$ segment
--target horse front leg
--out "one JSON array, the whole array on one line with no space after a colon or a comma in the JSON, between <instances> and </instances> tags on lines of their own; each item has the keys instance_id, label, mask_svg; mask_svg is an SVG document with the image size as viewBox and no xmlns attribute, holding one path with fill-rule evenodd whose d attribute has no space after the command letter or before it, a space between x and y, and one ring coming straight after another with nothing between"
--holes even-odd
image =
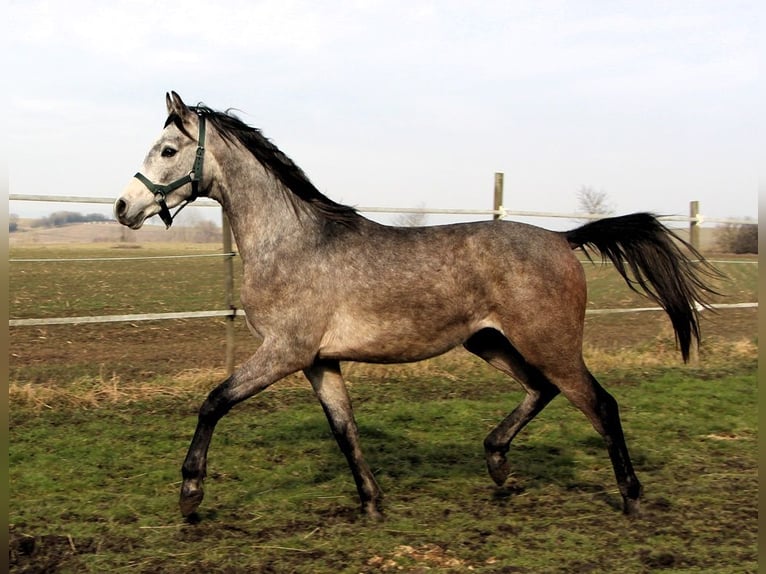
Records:
<instances>
[{"instance_id":1,"label":"horse front leg","mask_svg":"<svg viewBox=\"0 0 766 574\"><path fill-rule=\"evenodd\" d=\"M278 360L279 352L270 352L270 347L264 343L248 361L243 364L241 368L220 385L210 392L200 409L195 432L182 467L182 483L179 502L180 510L183 516L188 517L195 513L204 498L203 482L206 476L208 451L215 428L219 420L237 404L258 393L287 375L300 370L301 366L295 361L290 363Z\"/></svg>"},{"instance_id":2,"label":"horse front leg","mask_svg":"<svg viewBox=\"0 0 766 574\"><path fill-rule=\"evenodd\" d=\"M207 454L216 424L236 403L231 397L231 390L235 385L235 377L231 376L209 394L200 409L196 429L184 462L182 466L182 484L179 503L181 513L184 517L188 517L194 513L202 502L204 496L203 483L206 476L207 464Z\"/></svg>"},{"instance_id":3,"label":"horse front leg","mask_svg":"<svg viewBox=\"0 0 766 574\"><path fill-rule=\"evenodd\" d=\"M311 367L304 369L304 373L309 380L321 404L330 424L333 433L340 448L347 460L354 478L361 503L361 511L373 520L381 520L383 516L379 508L381 492L368 465L364 459L360 446L358 430L354 417L350 398L337 361L323 361L317 359Z\"/></svg>"}]
</instances>

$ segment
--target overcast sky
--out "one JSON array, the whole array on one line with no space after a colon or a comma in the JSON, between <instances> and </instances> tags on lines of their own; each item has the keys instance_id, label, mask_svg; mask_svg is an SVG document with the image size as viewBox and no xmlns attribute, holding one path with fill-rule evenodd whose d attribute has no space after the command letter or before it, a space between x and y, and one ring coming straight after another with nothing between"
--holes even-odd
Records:
<instances>
[{"instance_id":1,"label":"overcast sky","mask_svg":"<svg viewBox=\"0 0 766 574\"><path fill-rule=\"evenodd\" d=\"M257 127L300 166L319 189L336 200L352 205L482 209L492 207L493 172L505 173L505 206L509 209L570 212L577 209L577 190L584 186L605 192L618 214L638 210L687 215L690 200L699 200L707 217L756 217L763 140L757 136L756 109L763 106L756 36L763 22L757 2L642 2L382 1L200 0L173 1L10 0L7 29L6 120L11 193L117 197L137 169L165 120L164 92L174 89L190 104L201 102L216 109L236 108L240 118ZM109 212L107 207L11 202L8 211L24 216L57 209Z\"/></svg>"}]
</instances>

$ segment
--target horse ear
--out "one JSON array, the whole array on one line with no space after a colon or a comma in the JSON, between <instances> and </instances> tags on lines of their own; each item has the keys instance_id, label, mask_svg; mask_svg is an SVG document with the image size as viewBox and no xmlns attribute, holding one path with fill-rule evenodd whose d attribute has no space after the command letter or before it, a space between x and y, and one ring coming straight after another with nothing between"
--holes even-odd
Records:
<instances>
[{"instance_id":1,"label":"horse ear","mask_svg":"<svg viewBox=\"0 0 766 574\"><path fill-rule=\"evenodd\" d=\"M169 116L174 113L181 117L185 117L190 111L179 95L174 90L169 93L166 93L166 104Z\"/></svg>"}]
</instances>

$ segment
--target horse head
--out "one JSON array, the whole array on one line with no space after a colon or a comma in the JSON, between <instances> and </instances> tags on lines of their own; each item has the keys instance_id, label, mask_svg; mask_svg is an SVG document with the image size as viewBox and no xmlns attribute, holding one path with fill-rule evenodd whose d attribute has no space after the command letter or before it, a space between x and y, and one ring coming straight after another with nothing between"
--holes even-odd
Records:
<instances>
[{"instance_id":1,"label":"horse head","mask_svg":"<svg viewBox=\"0 0 766 574\"><path fill-rule=\"evenodd\" d=\"M135 175L114 205L114 213L120 223L134 229L140 228L148 217L158 214L169 228L173 218L168 209L179 206L179 210L200 195L200 190L206 188L203 181L205 122L204 116L187 106L176 92L170 92L166 97L168 116L163 130L144 160L142 170ZM198 137L192 135L196 130Z\"/></svg>"}]
</instances>

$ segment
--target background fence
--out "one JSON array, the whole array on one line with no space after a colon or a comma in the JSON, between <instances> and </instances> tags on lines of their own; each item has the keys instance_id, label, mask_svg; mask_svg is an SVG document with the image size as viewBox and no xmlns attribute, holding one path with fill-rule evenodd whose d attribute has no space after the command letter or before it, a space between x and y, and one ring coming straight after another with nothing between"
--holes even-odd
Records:
<instances>
[{"instance_id":1,"label":"background fence","mask_svg":"<svg viewBox=\"0 0 766 574\"><path fill-rule=\"evenodd\" d=\"M225 215L222 210L222 254L132 257L60 259L10 259L10 262L91 261L153 259L168 259L186 257L220 257L224 260L222 309L187 312L148 313L113 315L13 319L9 319L9 327L139 321L216 317L226 317L226 369L231 374L234 366L234 334L233 321L237 315L236 300L234 289L233 259L237 255L233 248L231 231ZM558 218L578 220L603 218L605 214L592 214L509 210L503 203L503 173L496 173L493 200L493 209L449 209L415 208L359 207L358 211L365 213L384 213L438 215L481 216L503 219L511 217L522 218ZM703 216L699 202L691 201L688 216L674 216L662 217L662 221L683 222L688 224L690 242L696 247L700 246L699 227L704 224L749 224L753 221L727 218L708 218ZM32 195L9 194L9 201L20 201L92 204L113 204L114 198L74 196ZM628 313L662 311L659 306L627 309L588 309L587 314ZM714 305L716 309L757 307L758 302ZM213 207L219 205L213 201L202 198L189 207ZM736 261L736 263L758 263L754 261Z\"/></svg>"}]
</instances>

